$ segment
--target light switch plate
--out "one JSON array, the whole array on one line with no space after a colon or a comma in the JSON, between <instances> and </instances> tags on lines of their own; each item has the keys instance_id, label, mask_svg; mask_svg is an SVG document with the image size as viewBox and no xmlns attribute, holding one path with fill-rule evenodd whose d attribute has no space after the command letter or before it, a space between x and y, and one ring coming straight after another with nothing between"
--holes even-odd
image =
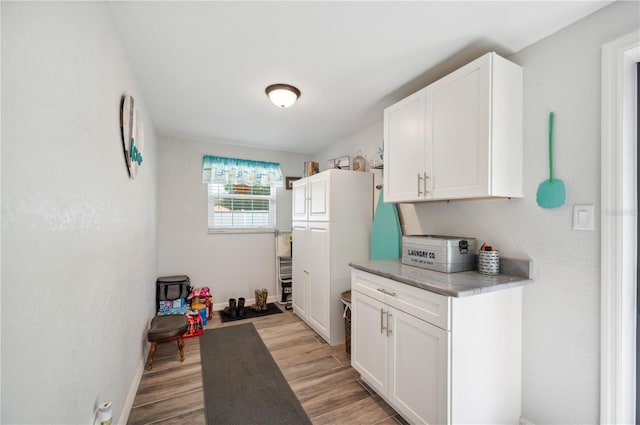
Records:
<instances>
[{"instance_id":1,"label":"light switch plate","mask_svg":"<svg viewBox=\"0 0 640 425\"><path fill-rule=\"evenodd\" d=\"M594 225L595 205L574 205L573 214L573 230L594 230Z\"/></svg>"}]
</instances>

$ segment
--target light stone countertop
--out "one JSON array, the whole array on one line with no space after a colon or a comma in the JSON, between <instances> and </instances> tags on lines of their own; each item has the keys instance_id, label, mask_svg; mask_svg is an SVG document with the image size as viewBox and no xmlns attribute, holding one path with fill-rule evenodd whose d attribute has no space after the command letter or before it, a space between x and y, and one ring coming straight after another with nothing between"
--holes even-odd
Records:
<instances>
[{"instance_id":1,"label":"light stone countertop","mask_svg":"<svg viewBox=\"0 0 640 425\"><path fill-rule=\"evenodd\" d=\"M413 266L402 264L400 259L390 259L359 261L348 263L353 268L367 272L446 296L463 297L521 286L532 282L530 277L531 262L527 260L512 260L504 258L501 261L501 271L504 267L506 272L512 272L517 274L500 274L496 276L483 275L475 271L448 273L433 271Z\"/></svg>"}]
</instances>

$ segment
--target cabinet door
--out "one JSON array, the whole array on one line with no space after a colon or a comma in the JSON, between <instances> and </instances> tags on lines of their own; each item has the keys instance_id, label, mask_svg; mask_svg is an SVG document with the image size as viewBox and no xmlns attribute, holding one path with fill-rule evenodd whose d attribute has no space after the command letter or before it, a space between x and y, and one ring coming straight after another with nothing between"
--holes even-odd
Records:
<instances>
[{"instance_id":1,"label":"cabinet door","mask_svg":"<svg viewBox=\"0 0 640 425\"><path fill-rule=\"evenodd\" d=\"M399 413L411 423L430 424L442 424L449 423L450 402L448 389L450 372L449 350L450 342L450 333L396 309L391 309L389 320L390 343L389 376L389 399Z\"/></svg>"},{"instance_id":2,"label":"cabinet door","mask_svg":"<svg viewBox=\"0 0 640 425\"><path fill-rule=\"evenodd\" d=\"M330 280L330 242L329 223L317 223L309 222L306 234L306 244L307 268L309 273L307 276L307 316L309 323L320 335L329 341Z\"/></svg>"},{"instance_id":3,"label":"cabinet door","mask_svg":"<svg viewBox=\"0 0 640 425\"><path fill-rule=\"evenodd\" d=\"M427 144L431 146L427 161L431 166L431 175L428 183L430 200L480 197L489 195L490 163L489 151L490 137L490 120L491 88L490 77L491 55L485 55L432 84L426 88L427 121L426 128Z\"/></svg>"},{"instance_id":4,"label":"cabinet door","mask_svg":"<svg viewBox=\"0 0 640 425\"><path fill-rule=\"evenodd\" d=\"M330 177L328 173L320 173L307 178L307 188L309 201L308 210L308 219L311 221L328 221L330 218L330 198L329 194L330 186Z\"/></svg>"},{"instance_id":5,"label":"cabinet door","mask_svg":"<svg viewBox=\"0 0 640 425\"><path fill-rule=\"evenodd\" d=\"M425 110L426 91L423 89L384 110L384 202L393 202L425 200L424 174L427 170L425 164L426 145L425 130L426 117Z\"/></svg>"},{"instance_id":6,"label":"cabinet door","mask_svg":"<svg viewBox=\"0 0 640 425\"><path fill-rule=\"evenodd\" d=\"M292 185L292 220L307 220L307 204L308 206L307 197L307 188L306 179L302 179L295 181Z\"/></svg>"},{"instance_id":7,"label":"cabinet door","mask_svg":"<svg viewBox=\"0 0 640 425\"><path fill-rule=\"evenodd\" d=\"M307 224L294 222L292 226L293 240L292 275L292 305L295 313L302 317L306 317L307 313L306 309L307 305L307 283L308 279L307 260L307 240L306 236Z\"/></svg>"},{"instance_id":8,"label":"cabinet door","mask_svg":"<svg viewBox=\"0 0 640 425\"><path fill-rule=\"evenodd\" d=\"M389 340L386 333L387 318L386 314L389 308L381 302L359 292L352 290L352 365L361 375L366 382L380 395L386 396L388 392L388 372L389 368L388 345Z\"/></svg>"}]
</instances>

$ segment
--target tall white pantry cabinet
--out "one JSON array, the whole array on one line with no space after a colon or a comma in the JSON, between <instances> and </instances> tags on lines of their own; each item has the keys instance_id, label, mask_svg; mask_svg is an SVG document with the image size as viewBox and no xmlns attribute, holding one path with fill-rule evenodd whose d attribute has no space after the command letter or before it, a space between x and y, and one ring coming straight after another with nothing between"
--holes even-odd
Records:
<instances>
[{"instance_id":1,"label":"tall white pantry cabinet","mask_svg":"<svg viewBox=\"0 0 640 425\"><path fill-rule=\"evenodd\" d=\"M292 303L294 312L330 344L334 345L344 342L345 334L341 293L351 288L351 270L348 262L368 259L373 209L373 177L371 173L332 169L293 182L292 218L293 222Z\"/></svg>"}]
</instances>

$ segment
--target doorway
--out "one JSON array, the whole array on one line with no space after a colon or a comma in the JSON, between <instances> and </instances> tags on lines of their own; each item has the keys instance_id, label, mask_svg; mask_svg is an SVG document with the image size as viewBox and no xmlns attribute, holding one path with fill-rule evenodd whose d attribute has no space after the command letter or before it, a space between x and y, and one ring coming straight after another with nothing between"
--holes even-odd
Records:
<instances>
[{"instance_id":1,"label":"doorway","mask_svg":"<svg viewBox=\"0 0 640 425\"><path fill-rule=\"evenodd\" d=\"M601 227L601 383L600 423L635 423L636 414L636 386L636 348L638 257L638 209L637 154L638 66L640 59L640 36L635 32L603 46L602 63Z\"/></svg>"},{"instance_id":2,"label":"doorway","mask_svg":"<svg viewBox=\"0 0 640 425\"><path fill-rule=\"evenodd\" d=\"M640 350L640 309L637 307L640 306L640 292L638 289L638 282L640 279L640 226L638 226L637 213L636 214L636 303L636 360L635 407L635 412L636 422L640 415L640 393L639 389L640 377ZM636 146L640 147L640 131L638 131L638 123L640 123L640 63L636 63ZM637 164L640 164L640 149L636 148L636 212L640 211L640 180L638 177L638 169Z\"/></svg>"}]
</instances>

